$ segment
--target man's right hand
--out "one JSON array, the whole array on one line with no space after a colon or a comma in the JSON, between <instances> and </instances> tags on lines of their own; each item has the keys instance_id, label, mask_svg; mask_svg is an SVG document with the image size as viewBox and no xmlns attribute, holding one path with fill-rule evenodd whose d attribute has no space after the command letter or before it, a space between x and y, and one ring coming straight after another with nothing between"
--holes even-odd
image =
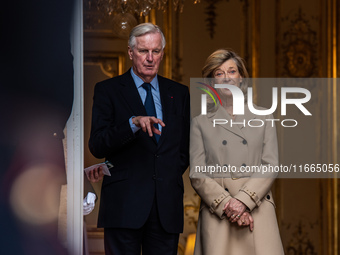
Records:
<instances>
[{"instance_id":1,"label":"man's right hand","mask_svg":"<svg viewBox=\"0 0 340 255\"><path fill-rule=\"evenodd\" d=\"M143 128L141 129L145 132L149 132L148 133L151 138L153 135L153 133L160 135L161 135L161 131L159 129L155 128L154 124L159 124L163 127L165 127L165 125L163 121L155 117L151 116L139 116L132 118L132 123L136 125L138 127Z\"/></svg>"},{"instance_id":2,"label":"man's right hand","mask_svg":"<svg viewBox=\"0 0 340 255\"><path fill-rule=\"evenodd\" d=\"M87 173L87 177L90 182L94 182L94 183L98 182L102 180L104 175L103 170L101 166L98 166L94 168L88 172Z\"/></svg>"}]
</instances>

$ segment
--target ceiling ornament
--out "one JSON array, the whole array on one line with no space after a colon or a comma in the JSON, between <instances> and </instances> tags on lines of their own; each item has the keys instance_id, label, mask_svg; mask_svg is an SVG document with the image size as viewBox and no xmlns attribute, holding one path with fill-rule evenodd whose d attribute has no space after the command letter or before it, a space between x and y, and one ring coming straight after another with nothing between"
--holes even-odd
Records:
<instances>
[{"instance_id":1,"label":"ceiling ornament","mask_svg":"<svg viewBox=\"0 0 340 255\"><path fill-rule=\"evenodd\" d=\"M114 36L124 39L127 38L132 28L138 24L142 20L142 17L148 16L151 10L157 10L166 12L169 4L173 5L173 9L176 11L182 12L184 7L184 0L84 0L84 19L85 29L95 29L104 25L109 25L113 31ZM195 4L200 3L200 0L190 0Z\"/></svg>"}]
</instances>

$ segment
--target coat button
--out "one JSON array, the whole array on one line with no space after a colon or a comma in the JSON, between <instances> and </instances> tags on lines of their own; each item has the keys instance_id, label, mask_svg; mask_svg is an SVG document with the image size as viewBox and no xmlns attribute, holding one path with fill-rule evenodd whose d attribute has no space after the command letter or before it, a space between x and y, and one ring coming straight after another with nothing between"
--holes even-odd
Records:
<instances>
[{"instance_id":1,"label":"coat button","mask_svg":"<svg viewBox=\"0 0 340 255\"><path fill-rule=\"evenodd\" d=\"M225 188L225 191L229 192L228 188Z\"/></svg>"},{"instance_id":2,"label":"coat button","mask_svg":"<svg viewBox=\"0 0 340 255\"><path fill-rule=\"evenodd\" d=\"M153 175L152 178L154 180L156 180L156 175Z\"/></svg>"},{"instance_id":3,"label":"coat button","mask_svg":"<svg viewBox=\"0 0 340 255\"><path fill-rule=\"evenodd\" d=\"M269 200L270 199L270 195L268 195L265 197Z\"/></svg>"},{"instance_id":4,"label":"coat button","mask_svg":"<svg viewBox=\"0 0 340 255\"><path fill-rule=\"evenodd\" d=\"M223 145L226 145L227 143L226 139L225 141L224 139L222 142Z\"/></svg>"},{"instance_id":5,"label":"coat button","mask_svg":"<svg viewBox=\"0 0 340 255\"><path fill-rule=\"evenodd\" d=\"M245 145L247 144L247 141L245 139L241 142Z\"/></svg>"},{"instance_id":6,"label":"coat button","mask_svg":"<svg viewBox=\"0 0 340 255\"><path fill-rule=\"evenodd\" d=\"M244 163L241 165L244 167L246 167L246 164Z\"/></svg>"}]
</instances>

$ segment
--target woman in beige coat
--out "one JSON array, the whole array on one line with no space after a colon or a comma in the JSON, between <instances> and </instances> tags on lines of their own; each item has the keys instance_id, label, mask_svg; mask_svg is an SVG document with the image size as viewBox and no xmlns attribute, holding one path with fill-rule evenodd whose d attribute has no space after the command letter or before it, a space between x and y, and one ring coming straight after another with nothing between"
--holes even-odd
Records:
<instances>
[{"instance_id":1,"label":"woman in beige coat","mask_svg":"<svg viewBox=\"0 0 340 255\"><path fill-rule=\"evenodd\" d=\"M233 99L230 89L216 89L223 104L215 106L208 103L208 111L206 115L200 115L192 119L190 139L190 176L192 185L201 198L201 205L198 222L195 249L195 255L277 255L284 254L277 223L274 201L270 189L277 174L256 172L249 172L249 169L256 169L260 170L269 165L278 166L278 153L276 131L274 122L269 120L274 118L270 115L266 116L254 115L245 104L244 115L233 115ZM246 97L248 73L240 57L231 51L222 49L216 51L209 56L202 71L203 77L212 78L213 83L232 84L239 87ZM253 124L248 125L252 120L256 120ZM262 127L257 123L263 123Z\"/></svg>"}]
</instances>

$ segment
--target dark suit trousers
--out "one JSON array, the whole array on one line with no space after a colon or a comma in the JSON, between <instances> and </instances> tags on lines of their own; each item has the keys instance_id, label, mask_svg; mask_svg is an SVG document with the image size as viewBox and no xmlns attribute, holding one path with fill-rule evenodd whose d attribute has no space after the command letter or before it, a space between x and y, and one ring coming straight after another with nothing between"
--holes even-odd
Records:
<instances>
[{"instance_id":1,"label":"dark suit trousers","mask_svg":"<svg viewBox=\"0 0 340 255\"><path fill-rule=\"evenodd\" d=\"M156 203L155 199L149 216L144 226L139 229L111 228L104 228L104 235L105 255L140 255L142 250L142 255L176 255L177 253L179 234L167 233L163 228L160 221ZM136 208L136 213L138 213L138 208Z\"/></svg>"}]
</instances>

